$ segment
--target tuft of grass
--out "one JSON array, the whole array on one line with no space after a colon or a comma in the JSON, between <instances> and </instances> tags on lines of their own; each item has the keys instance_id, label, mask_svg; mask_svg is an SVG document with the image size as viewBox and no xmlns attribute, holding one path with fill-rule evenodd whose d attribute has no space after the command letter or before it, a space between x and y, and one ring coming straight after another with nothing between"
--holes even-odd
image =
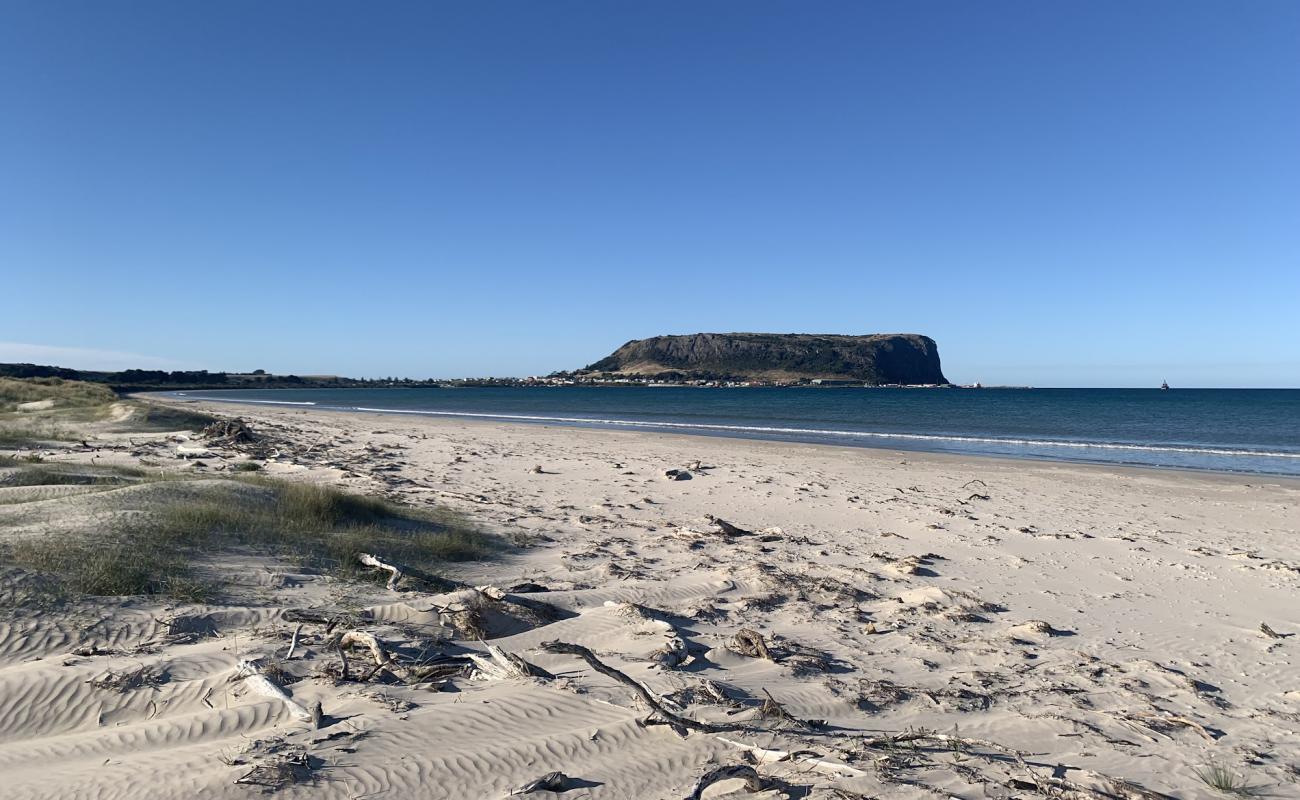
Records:
<instances>
[{"instance_id":1,"label":"tuft of grass","mask_svg":"<svg viewBox=\"0 0 1300 800\"><path fill-rule=\"evenodd\" d=\"M1268 796L1267 786L1250 784L1247 779L1224 766L1216 763L1212 763L1206 767L1196 770L1195 773L1200 780L1214 790L1230 796L1251 798Z\"/></svg>"},{"instance_id":2,"label":"tuft of grass","mask_svg":"<svg viewBox=\"0 0 1300 800\"><path fill-rule=\"evenodd\" d=\"M253 472L262 470L262 465L259 463L251 461L242 461L233 465L233 470L237 472Z\"/></svg>"}]
</instances>

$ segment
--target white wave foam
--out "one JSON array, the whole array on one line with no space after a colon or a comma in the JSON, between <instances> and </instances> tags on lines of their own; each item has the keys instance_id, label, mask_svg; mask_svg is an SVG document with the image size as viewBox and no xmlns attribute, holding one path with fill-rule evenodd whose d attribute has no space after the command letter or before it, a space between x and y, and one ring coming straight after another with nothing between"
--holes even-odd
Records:
<instances>
[{"instance_id":1,"label":"white wave foam","mask_svg":"<svg viewBox=\"0 0 1300 800\"><path fill-rule=\"evenodd\" d=\"M670 422L469 412L352 407L356 411L538 422L573 423L627 427L692 430L708 430L774 434L805 435L856 438L948 442L1148 452L1178 453L1192 455L1210 455L1300 459L1300 453L1295 453L1200 447L1168 446L984 437L858 431Z\"/></svg>"},{"instance_id":2,"label":"white wave foam","mask_svg":"<svg viewBox=\"0 0 1300 800\"><path fill-rule=\"evenodd\" d=\"M206 397L196 396L192 399L220 402L253 403L260 404L288 405L297 406L313 406L318 405L314 402L306 401L284 401L252 399L238 398L240 399Z\"/></svg>"}]
</instances>

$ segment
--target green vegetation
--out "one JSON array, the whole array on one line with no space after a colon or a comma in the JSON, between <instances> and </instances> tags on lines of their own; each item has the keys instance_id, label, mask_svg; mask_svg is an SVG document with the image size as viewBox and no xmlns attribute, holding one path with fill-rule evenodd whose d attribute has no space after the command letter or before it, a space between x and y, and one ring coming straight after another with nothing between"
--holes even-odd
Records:
<instances>
[{"instance_id":1,"label":"green vegetation","mask_svg":"<svg viewBox=\"0 0 1300 800\"><path fill-rule=\"evenodd\" d=\"M24 464L0 478L0 486L28 486L102 482L106 487L127 482L168 483L145 496L131 495L136 507L116 509L111 521L93 533L22 539L0 550L0 563L40 574L66 594L101 595L160 595L191 602L208 598L220 588L215 579L202 577L196 564L219 565L223 557L239 553L277 557L347 578L370 577L357 561L358 554L369 551L426 572L435 572L443 563L490 557L502 545L493 537L479 531L464 517L450 512L426 510L312 484L293 483L246 475L220 481L198 480L136 470L71 471L61 467ZM0 467L20 465L8 458ZM219 574L218 569L203 569L204 573Z\"/></svg>"},{"instance_id":2,"label":"green vegetation","mask_svg":"<svg viewBox=\"0 0 1300 800\"><path fill-rule=\"evenodd\" d=\"M133 536L115 533L101 540L84 537L56 537L23 540L16 543L4 554L4 560L15 566L47 576L52 580L46 585L57 595L75 594L101 596L159 595L190 602L202 602L210 597L213 587L196 577L192 563L183 550L154 548Z\"/></svg>"},{"instance_id":3,"label":"green vegetation","mask_svg":"<svg viewBox=\"0 0 1300 800\"><path fill-rule=\"evenodd\" d=\"M41 378L19 379L0 377L0 412L14 411L19 404L51 400L54 408L82 408L104 405L117 401L117 396L108 386L58 378Z\"/></svg>"},{"instance_id":4,"label":"green vegetation","mask_svg":"<svg viewBox=\"0 0 1300 800\"><path fill-rule=\"evenodd\" d=\"M24 465L23 468L8 474L0 474L0 487L59 485L121 485L140 476L131 474L128 470L110 469L77 468L33 462L41 465L37 466ZM17 466L18 462L12 459L0 459L0 466L13 465Z\"/></svg>"},{"instance_id":5,"label":"green vegetation","mask_svg":"<svg viewBox=\"0 0 1300 800\"><path fill-rule=\"evenodd\" d=\"M611 354L580 371L584 373L601 373L611 376L630 374L672 380L744 380L754 378L776 378L784 381L826 379L875 384L945 384L934 340L915 334L832 335L745 333L702 333L690 335L669 335L628 342Z\"/></svg>"},{"instance_id":6,"label":"green vegetation","mask_svg":"<svg viewBox=\"0 0 1300 800\"><path fill-rule=\"evenodd\" d=\"M1265 786L1249 784L1246 778L1219 764L1212 764L1207 767L1196 770L1197 777L1210 788L1227 795L1239 797L1264 797L1268 796Z\"/></svg>"},{"instance_id":7,"label":"green vegetation","mask_svg":"<svg viewBox=\"0 0 1300 800\"><path fill-rule=\"evenodd\" d=\"M341 376L323 375L306 376L269 374L260 369L249 373L210 372L206 370L171 371L130 369L122 371L102 371L76 370L54 366L23 363L0 363L0 377L27 379L46 379L51 378L100 384L121 391L134 391L221 388L329 388L392 385L415 386L436 386L443 382L435 379L388 378L384 379L354 379Z\"/></svg>"},{"instance_id":8,"label":"green vegetation","mask_svg":"<svg viewBox=\"0 0 1300 800\"><path fill-rule=\"evenodd\" d=\"M0 449L29 449L43 446L48 442L66 442L77 441L80 437L69 429L47 422L43 424L7 425L0 423Z\"/></svg>"},{"instance_id":9,"label":"green vegetation","mask_svg":"<svg viewBox=\"0 0 1300 800\"><path fill-rule=\"evenodd\" d=\"M422 509L315 485L272 480L261 476L259 462L238 460L221 478L119 467L52 463L30 455L19 457L0 456L0 526L6 519L25 530L0 546L0 565L42 587L53 587L59 595L160 595L192 601L215 593L232 558L251 555L281 559L345 577L371 576L357 561L358 553L371 552L429 574L446 562L488 557L502 545L458 514ZM217 418L186 409L120 400L109 387L53 377L0 378L0 449L35 449L54 441L80 441L89 431L150 432L202 429ZM94 523L73 522L73 531L48 536L32 535L32 513L49 514L54 521L64 503L80 503L73 515L94 514ZM18 491L19 487L88 486L84 492ZM17 409L20 403L51 401L39 408Z\"/></svg>"},{"instance_id":10,"label":"green vegetation","mask_svg":"<svg viewBox=\"0 0 1300 800\"><path fill-rule=\"evenodd\" d=\"M0 377L0 449L37 449L53 443L81 441L87 434L77 430L77 423L98 422L104 424L103 430L146 433L187 430L196 432L217 419L212 415L191 410L120 399L109 386L54 377L16 378ZM19 408L26 403L39 403L38 407Z\"/></svg>"},{"instance_id":11,"label":"green vegetation","mask_svg":"<svg viewBox=\"0 0 1300 800\"><path fill-rule=\"evenodd\" d=\"M67 427L68 423L92 421L103 418L117 399L116 394L106 386L54 378L12 379L0 377L0 449L38 448L50 442L77 441L81 435ZM22 404L39 403L40 407L21 409Z\"/></svg>"},{"instance_id":12,"label":"green vegetation","mask_svg":"<svg viewBox=\"0 0 1300 800\"><path fill-rule=\"evenodd\" d=\"M167 504L151 512L148 520L138 524L148 539L166 538L186 547L200 542L208 548L242 545L258 552L285 556L303 564L350 576L361 572L356 556L363 552L376 552L421 570L432 570L442 563L488 557L496 548L488 537L477 530L462 516L444 511L429 511L314 484L292 483L251 476L237 481L264 490L256 494L240 491L242 485L214 487L199 498Z\"/></svg>"},{"instance_id":13,"label":"green vegetation","mask_svg":"<svg viewBox=\"0 0 1300 800\"><path fill-rule=\"evenodd\" d=\"M136 412L123 427L133 432L198 431L217 420L217 417L206 413L180 408L144 403L132 402Z\"/></svg>"}]
</instances>

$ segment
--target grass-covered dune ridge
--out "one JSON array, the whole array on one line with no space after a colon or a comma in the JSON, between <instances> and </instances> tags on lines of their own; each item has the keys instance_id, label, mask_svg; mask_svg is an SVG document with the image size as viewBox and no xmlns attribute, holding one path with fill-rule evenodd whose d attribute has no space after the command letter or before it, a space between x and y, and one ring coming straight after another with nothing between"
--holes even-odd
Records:
<instances>
[{"instance_id":1,"label":"grass-covered dune ridge","mask_svg":"<svg viewBox=\"0 0 1300 800\"><path fill-rule=\"evenodd\" d=\"M17 379L0 377L0 412L16 411L19 405L50 400L52 408L82 407L103 405L118 400L117 396L109 387L85 382L50 378Z\"/></svg>"},{"instance_id":2,"label":"grass-covered dune ridge","mask_svg":"<svg viewBox=\"0 0 1300 800\"><path fill-rule=\"evenodd\" d=\"M68 442L78 442L102 433L151 433L181 431L197 431L215 420L214 416L189 409L164 406L121 397L106 385L51 377L17 379L0 376L0 449L39 449Z\"/></svg>"},{"instance_id":3,"label":"grass-covered dune ridge","mask_svg":"<svg viewBox=\"0 0 1300 800\"><path fill-rule=\"evenodd\" d=\"M196 601L221 590L220 569L212 569L228 555L265 556L344 577L359 577L362 571L356 557L363 552L377 553L423 571L434 572L447 562L489 557L499 548L497 541L457 513L406 505L315 484L291 482L244 474L216 478L146 472L136 469L71 467L7 460L0 462L0 491L22 487L32 491L26 500L0 503L0 531L9 530L0 543L0 564L42 574L69 593L93 595L161 595ZM42 495L39 489L71 485L84 487L88 492L74 497ZM63 527L57 531L43 523L52 502L61 505Z\"/></svg>"}]
</instances>

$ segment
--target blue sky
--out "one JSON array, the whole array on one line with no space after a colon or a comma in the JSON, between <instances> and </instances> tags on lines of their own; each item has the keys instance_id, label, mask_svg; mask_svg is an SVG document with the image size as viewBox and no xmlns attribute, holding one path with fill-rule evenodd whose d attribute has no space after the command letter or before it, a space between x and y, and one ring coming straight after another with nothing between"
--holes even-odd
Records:
<instances>
[{"instance_id":1,"label":"blue sky","mask_svg":"<svg viewBox=\"0 0 1300 800\"><path fill-rule=\"evenodd\" d=\"M308 373L431 376L540 373L589 364L632 337L701 331L920 332L935 337L951 380L1066 386L1300 386L1300 3L1284 0L1240 2L691 2L615 3L97 2L0 2L0 358L83 366L165 366Z\"/></svg>"}]
</instances>

